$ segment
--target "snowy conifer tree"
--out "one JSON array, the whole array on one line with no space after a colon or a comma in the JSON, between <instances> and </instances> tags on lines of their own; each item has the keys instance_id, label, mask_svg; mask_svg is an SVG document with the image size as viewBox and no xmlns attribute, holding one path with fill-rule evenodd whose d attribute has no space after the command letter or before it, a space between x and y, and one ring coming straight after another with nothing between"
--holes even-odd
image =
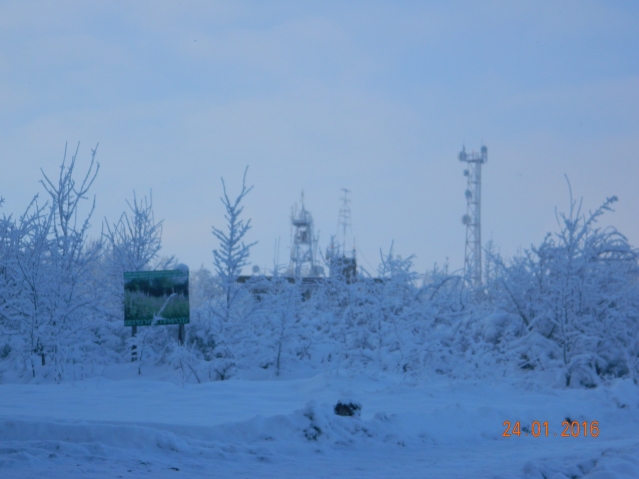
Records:
<instances>
[{"instance_id":1,"label":"snowy conifer tree","mask_svg":"<svg viewBox=\"0 0 639 479\"><path fill-rule=\"evenodd\" d=\"M229 198L224 180L222 178L223 194L220 199L225 209L226 229L212 228L213 234L219 241L219 247L213 250L214 263L214 269L222 291L222 297L212 305L211 311L215 319L212 331L216 344L216 373L220 379L227 379L236 365L234 358L233 346L238 344L239 340L238 335L249 334L249 329L246 324L238 324L239 320L247 318L251 312L253 299L246 291L237 284L237 280L244 266L248 265L248 260L250 248L257 243L245 244L244 239L250 228L250 219L246 221L241 218L243 210L242 201L253 188L246 186L247 167L244 172L241 191L233 201Z\"/></svg>"},{"instance_id":2,"label":"snowy conifer tree","mask_svg":"<svg viewBox=\"0 0 639 479\"><path fill-rule=\"evenodd\" d=\"M224 303L221 313L224 320L229 321L233 304L238 294L237 279L241 272L243 267L248 265L249 250L256 242L246 245L243 240L250 227L250 219L246 222L240 218L243 211L242 200L254 187L246 187L246 181L247 167L244 172L241 192L232 202L227 193L225 183L222 178L223 195L220 199L225 209L226 231L213 227L213 234L219 241L219 248L213 250L214 260L214 268L224 290Z\"/></svg>"}]
</instances>

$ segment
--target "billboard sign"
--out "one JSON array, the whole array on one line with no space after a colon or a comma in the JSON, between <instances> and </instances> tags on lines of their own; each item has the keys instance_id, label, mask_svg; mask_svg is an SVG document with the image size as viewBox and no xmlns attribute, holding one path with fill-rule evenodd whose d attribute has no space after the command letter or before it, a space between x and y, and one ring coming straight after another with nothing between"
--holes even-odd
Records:
<instances>
[{"instance_id":1,"label":"billboard sign","mask_svg":"<svg viewBox=\"0 0 639 479\"><path fill-rule=\"evenodd\" d=\"M124 272L124 310L125 326L185 324L189 323L190 317L188 286L188 270L162 270L158 271Z\"/></svg>"}]
</instances>

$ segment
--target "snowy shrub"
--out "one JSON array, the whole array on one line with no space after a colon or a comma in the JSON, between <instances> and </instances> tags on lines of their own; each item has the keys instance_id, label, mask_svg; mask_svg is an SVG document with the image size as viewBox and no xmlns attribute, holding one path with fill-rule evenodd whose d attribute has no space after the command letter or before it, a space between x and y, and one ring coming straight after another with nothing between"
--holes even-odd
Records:
<instances>
[{"instance_id":1,"label":"snowy shrub","mask_svg":"<svg viewBox=\"0 0 639 479\"><path fill-rule=\"evenodd\" d=\"M521 335L523 324L519 317L515 315L498 311L486 316L483 320L483 336L484 340L495 345L505 341L509 341Z\"/></svg>"},{"instance_id":2,"label":"snowy shrub","mask_svg":"<svg viewBox=\"0 0 639 479\"><path fill-rule=\"evenodd\" d=\"M509 350L522 367L530 369L556 367L562 368L566 386L595 386L603 378L637 375L637 346L636 335L639 317L638 253L619 232L612 228L596 229L596 221L617 199L613 197L608 199L599 209L587 216L581 213L581 207L571 199L569 214L558 215L561 232L546 237L540 246L532 248L506 265L502 263L499 277L494 284L494 292L504 310L518 317L522 323L521 332L514 335L508 345Z\"/></svg>"}]
</instances>

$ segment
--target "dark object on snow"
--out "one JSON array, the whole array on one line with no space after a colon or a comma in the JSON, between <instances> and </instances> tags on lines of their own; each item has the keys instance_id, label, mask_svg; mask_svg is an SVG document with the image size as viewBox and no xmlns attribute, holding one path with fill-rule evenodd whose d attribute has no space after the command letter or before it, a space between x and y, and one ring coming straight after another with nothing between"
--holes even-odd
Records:
<instances>
[{"instance_id":1,"label":"dark object on snow","mask_svg":"<svg viewBox=\"0 0 639 479\"><path fill-rule=\"evenodd\" d=\"M350 402L344 402L338 401L334 408L334 414L342 416L351 416L358 415L361 409L361 405L356 403Z\"/></svg>"}]
</instances>

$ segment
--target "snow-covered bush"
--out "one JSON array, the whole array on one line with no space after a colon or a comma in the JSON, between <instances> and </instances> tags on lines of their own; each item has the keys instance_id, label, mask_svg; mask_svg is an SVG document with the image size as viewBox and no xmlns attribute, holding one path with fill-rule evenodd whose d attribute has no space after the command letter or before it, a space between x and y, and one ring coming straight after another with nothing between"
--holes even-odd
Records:
<instances>
[{"instance_id":1,"label":"snow-covered bush","mask_svg":"<svg viewBox=\"0 0 639 479\"><path fill-rule=\"evenodd\" d=\"M617 197L611 197L593 213L586 215L581 212L581 206L571 199L569 214L557 215L561 230L556 235L547 235L540 246L532 248L507 264L502 263L492 294L499 299L499 304L507 314L496 331L490 333L492 342L506 342L502 350L510 352L522 368L559 368L567 386L595 386L603 377L637 376L637 335L639 316L639 284L638 251L630 246L626 238L613 228L596 228L596 222L600 216L610 209Z\"/></svg>"}]
</instances>

